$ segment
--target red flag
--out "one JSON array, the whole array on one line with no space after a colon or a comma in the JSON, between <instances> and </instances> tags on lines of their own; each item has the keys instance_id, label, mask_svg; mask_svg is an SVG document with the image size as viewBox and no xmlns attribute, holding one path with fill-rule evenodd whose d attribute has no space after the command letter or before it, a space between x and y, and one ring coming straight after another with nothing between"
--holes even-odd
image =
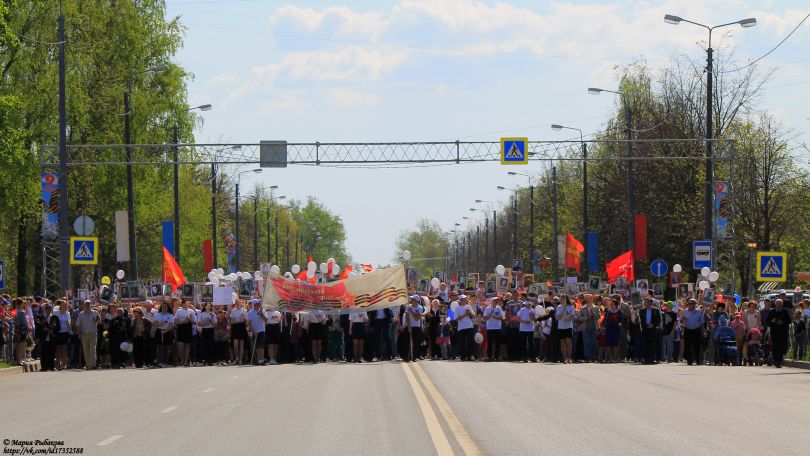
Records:
<instances>
[{"instance_id":1,"label":"red flag","mask_svg":"<svg viewBox=\"0 0 810 456\"><path fill-rule=\"evenodd\" d=\"M580 254L584 251L584 247L581 242L576 239L571 233L567 233L566 238L566 244L565 267L573 269L578 273L580 273Z\"/></svg>"},{"instance_id":2,"label":"red flag","mask_svg":"<svg viewBox=\"0 0 810 456\"><path fill-rule=\"evenodd\" d=\"M372 272L374 269L372 265L370 264L363 264L361 263L360 265L362 269L366 272Z\"/></svg>"},{"instance_id":3,"label":"red flag","mask_svg":"<svg viewBox=\"0 0 810 456\"><path fill-rule=\"evenodd\" d=\"M305 281L303 280L307 280L307 271L301 271L298 276L298 280Z\"/></svg>"},{"instance_id":4,"label":"red flag","mask_svg":"<svg viewBox=\"0 0 810 456\"><path fill-rule=\"evenodd\" d=\"M644 214L636 214L634 217L634 255L637 260L647 260L647 233L648 217Z\"/></svg>"},{"instance_id":5,"label":"red flag","mask_svg":"<svg viewBox=\"0 0 810 456\"><path fill-rule=\"evenodd\" d=\"M341 280L349 278L348 277L350 272L352 272L353 268L353 266L351 265L347 265L342 272L339 277Z\"/></svg>"},{"instance_id":6,"label":"red flag","mask_svg":"<svg viewBox=\"0 0 810 456\"><path fill-rule=\"evenodd\" d=\"M179 286L185 283L184 273L172 255L164 245L163 250L163 282L171 284L173 293Z\"/></svg>"},{"instance_id":7,"label":"red flag","mask_svg":"<svg viewBox=\"0 0 810 456\"><path fill-rule=\"evenodd\" d=\"M634 260L633 251L631 250L622 254L615 258L606 265L608 280L609 283L615 283L615 279L618 277L626 277L629 283L634 280Z\"/></svg>"},{"instance_id":8,"label":"red flag","mask_svg":"<svg viewBox=\"0 0 810 456\"><path fill-rule=\"evenodd\" d=\"M335 265L335 263L331 261L330 261L328 262L327 263L327 272L330 277L335 275L333 269Z\"/></svg>"},{"instance_id":9,"label":"red flag","mask_svg":"<svg viewBox=\"0 0 810 456\"><path fill-rule=\"evenodd\" d=\"M457 276L455 272L452 277L452 283L457 283Z\"/></svg>"}]
</instances>

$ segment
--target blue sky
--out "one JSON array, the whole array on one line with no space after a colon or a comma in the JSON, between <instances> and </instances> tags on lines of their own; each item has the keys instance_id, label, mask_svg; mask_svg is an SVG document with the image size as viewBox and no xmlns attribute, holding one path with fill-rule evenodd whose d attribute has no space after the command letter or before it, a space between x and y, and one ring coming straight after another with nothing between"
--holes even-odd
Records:
<instances>
[{"instance_id":1,"label":"blue sky","mask_svg":"<svg viewBox=\"0 0 810 456\"><path fill-rule=\"evenodd\" d=\"M759 57L781 40L810 10L806 1L662 1L569 2L438 0L359 1L339 3L318 1L288 2L253 0L209 1L167 0L167 16L179 16L187 29L184 46L177 56L178 63L195 75L189 84L190 105L212 103L215 109L203 114L204 123L196 132L197 141L254 143L264 139L283 139L293 142L478 140L495 142L502 136L528 136L530 140L572 139L570 135L550 130L550 123L564 123L590 133L600 130L616 101L611 95L587 96L587 86L616 87L615 67L642 58L655 69L681 54L701 63L705 58L706 30L686 24L674 26L662 22L666 12L711 25L755 16L759 23L753 28L728 27L714 36L713 47L732 46L740 63ZM525 181L507 177L505 169L493 162L466 166L386 170L370 170L298 167L267 170L255 179L266 185L280 185L280 193L299 200L314 195L343 218L347 231L347 247L356 262L385 263L391 261L397 236L421 218L435 219L448 231L467 214L475 199L506 201L508 195L495 187L525 185ZM810 84L810 23L806 23L780 48L760 63L763 70L777 69L762 99L762 106L772 112L804 142L810 115L806 109ZM537 174L541 165L534 163L521 171ZM242 188L251 188L253 175L245 175Z\"/></svg>"}]
</instances>

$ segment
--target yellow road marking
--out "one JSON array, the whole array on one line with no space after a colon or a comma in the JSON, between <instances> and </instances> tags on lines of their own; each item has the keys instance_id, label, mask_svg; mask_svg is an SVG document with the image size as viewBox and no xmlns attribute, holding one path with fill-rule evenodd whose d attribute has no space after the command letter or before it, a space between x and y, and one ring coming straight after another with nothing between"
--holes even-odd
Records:
<instances>
[{"instance_id":1,"label":"yellow road marking","mask_svg":"<svg viewBox=\"0 0 810 456\"><path fill-rule=\"evenodd\" d=\"M416 399L426 423L430 435L437 452L438 456L453 456L454 454L437 418L428 400L410 369L406 363L401 364L406 377L414 393Z\"/></svg>"},{"instance_id":2,"label":"yellow road marking","mask_svg":"<svg viewBox=\"0 0 810 456\"><path fill-rule=\"evenodd\" d=\"M439 392L419 364L414 364L413 368L431 397L436 404L439 411L446 422L451 432L467 456L476 456L485 454L482 451L466 431L457 417Z\"/></svg>"}]
</instances>

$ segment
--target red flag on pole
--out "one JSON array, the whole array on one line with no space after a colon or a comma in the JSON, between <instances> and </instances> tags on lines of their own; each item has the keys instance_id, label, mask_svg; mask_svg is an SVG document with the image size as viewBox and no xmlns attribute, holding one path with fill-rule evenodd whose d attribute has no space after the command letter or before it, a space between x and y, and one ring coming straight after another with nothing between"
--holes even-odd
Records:
<instances>
[{"instance_id":1,"label":"red flag on pole","mask_svg":"<svg viewBox=\"0 0 810 456\"><path fill-rule=\"evenodd\" d=\"M174 258L165 246L163 248L163 281L171 285L173 293L179 286L185 283L184 273Z\"/></svg>"},{"instance_id":2,"label":"red flag on pole","mask_svg":"<svg viewBox=\"0 0 810 456\"><path fill-rule=\"evenodd\" d=\"M361 263L360 265L363 270L368 273L368 272L372 272L374 269L372 265L370 264L363 264Z\"/></svg>"},{"instance_id":3,"label":"red flag on pole","mask_svg":"<svg viewBox=\"0 0 810 456\"><path fill-rule=\"evenodd\" d=\"M565 267L573 269L578 273L580 273L580 254L584 251L584 247L581 242L576 239L571 233L567 233L566 238L566 244Z\"/></svg>"},{"instance_id":4,"label":"red flag on pole","mask_svg":"<svg viewBox=\"0 0 810 456\"><path fill-rule=\"evenodd\" d=\"M353 268L353 266L351 265L347 265L341 273L339 278L342 280L348 278L350 272L352 272Z\"/></svg>"},{"instance_id":5,"label":"red flag on pole","mask_svg":"<svg viewBox=\"0 0 810 456\"><path fill-rule=\"evenodd\" d=\"M626 277L628 282L632 282L635 278L634 273L634 258L633 251L629 250L615 258L606 265L608 280L609 283L615 283L615 279L618 277Z\"/></svg>"}]
</instances>

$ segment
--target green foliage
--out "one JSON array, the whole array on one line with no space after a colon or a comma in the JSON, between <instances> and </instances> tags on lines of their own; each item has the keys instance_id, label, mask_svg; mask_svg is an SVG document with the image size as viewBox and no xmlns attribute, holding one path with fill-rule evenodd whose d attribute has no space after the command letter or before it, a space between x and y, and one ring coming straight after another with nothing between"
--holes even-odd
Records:
<instances>
[{"instance_id":1,"label":"green foliage","mask_svg":"<svg viewBox=\"0 0 810 456\"><path fill-rule=\"evenodd\" d=\"M400 234L397 244L396 257L391 260L395 263L402 263L402 251L411 251L412 258L407 262L409 267L417 269L423 277L432 277L433 271L444 270L448 262L450 240L435 221L420 218L414 230L404 231ZM452 275L450 271L446 271Z\"/></svg>"}]
</instances>

